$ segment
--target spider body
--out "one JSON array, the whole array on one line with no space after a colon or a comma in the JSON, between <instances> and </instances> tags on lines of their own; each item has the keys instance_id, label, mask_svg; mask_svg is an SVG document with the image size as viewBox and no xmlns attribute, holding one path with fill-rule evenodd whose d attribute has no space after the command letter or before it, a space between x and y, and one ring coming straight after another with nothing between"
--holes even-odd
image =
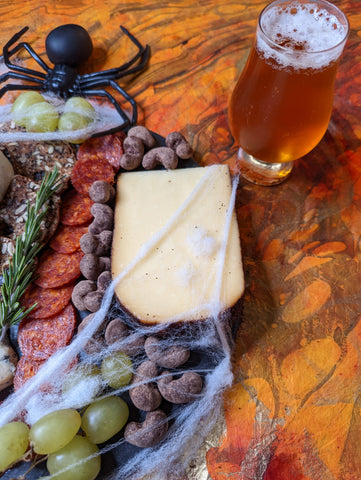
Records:
<instances>
[{"instance_id":1,"label":"spider body","mask_svg":"<svg viewBox=\"0 0 361 480\"><path fill-rule=\"evenodd\" d=\"M29 28L25 27L13 36L3 48L3 59L9 70L0 76L0 84L5 84L0 90L0 99L7 91L26 90L34 90L53 93L65 99L72 96L95 97L107 98L116 109L122 120L120 127L110 131L126 127L137 122L137 109L135 100L115 81L125 76L136 73L144 69L149 59L149 46L143 47L137 39L122 26L120 27L125 34L137 48L138 52L129 61L118 67L103 71L80 75L77 69L89 59L93 50L93 45L89 34L82 26L72 24L58 26L48 34L45 44L47 57L55 65L51 69L47 64L32 48L27 42L18 42L21 37ZM21 49L25 49L42 69L42 71L26 68L12 62L11 58ZM110 87L117 91L132 106L132 115L130 120L116 100L105 87ZM12 79L19 80L26 83L4 83ZM109 130L100 134L109 134Z\"/></svg>"}]
</instances>

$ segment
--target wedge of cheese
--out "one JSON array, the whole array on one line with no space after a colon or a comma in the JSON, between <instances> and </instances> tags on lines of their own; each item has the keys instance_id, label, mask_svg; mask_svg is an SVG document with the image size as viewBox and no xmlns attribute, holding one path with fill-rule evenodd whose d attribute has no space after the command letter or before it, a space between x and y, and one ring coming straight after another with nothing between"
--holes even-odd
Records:
<instances>
[{"instance_id":1,"label":"wedge of cheese","mask_svg":"<svg viewBox=\"0 0 361 480\"><path fill-rule=\"evenodd\" d=\"M115 293L120 303L137 319L143 323L152 324L173 321L187 321L204 319L216 315L234 305L244 292L244 280L238 227L233 206L232 182L228 167L224 165L183 169L131 172L122 173L118 178L112 256L112 274L115 281Z\"/></svg>"}]
</instances>

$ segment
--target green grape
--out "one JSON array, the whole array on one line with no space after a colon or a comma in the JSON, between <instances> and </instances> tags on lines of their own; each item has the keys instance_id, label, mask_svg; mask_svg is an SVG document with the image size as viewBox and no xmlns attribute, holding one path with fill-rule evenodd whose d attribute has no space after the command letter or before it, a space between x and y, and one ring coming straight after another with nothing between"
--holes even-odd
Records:
<instances>
[{"instance_id":1,"label":"green grape","mask_svg":"<svg viewBox=\"0 0 361 480\"><path fill-rule=\"evenodd\" d=\"M81 427L83 429L90 441L96 444L102 443L108 440L121 430L126 423L129 417L129 408L126 402L117 396L111 396L96 401L87 407L83 414Z\"/></svg>"},{"instance_id":2,"label":"green grape","mask_svg":"<svg viewBox=\"0 0 361 480\"><path fill-rule=\"evenodd\" d=\"M74 398L81 398L83 393L86 392L87 402L92 401L99 393L102 387L102 381L99 367L93 364L87 363L80 363L73 368L66 376L63 382L62 389L62 393L65 395L70 395Z\"/></svg>"},{"instance_id":3,"label":"green grape","mask_svg":"<svg viewBox=\"0 0 361 480\"><path fill-rule=\"evenodd\" d=\"M49 472L54 480L94 480L97 476L101 467L101 461L98 447L87 438L79 435L76 435L70 443L69 443L63 448L49 455L47 462L47 467Z\"/></svg>"},{"instance_id":4,"label":"green grape","mask_svg":"<svg viewBox=\"0 0 361 480\"><path fill-rule=\"evenodd\" d=\"M59 131L67 132L65 131L71 132L76 130L85 128L89 125L90 121L85 117L76 112L68 111L70 112L63 113L60 117L59 121L58 126ZM74 143L82 143L86 138L80 138L78 139L72 139L71 142Z\"/></svg>"},{"instance_id":5,"label":"green grape","mask_svg":"<svg viewBox=\"0 0 361 480\"><path fill-rule=\"evenodd\" d=\"M104 358L101 364L101 373L104 381L111 387L115 389L121 388L129 383L132 377L132 364L131 360L128 355L122 352L114 352Z\"/></svg>"},{"instance_id":6,"label":"green grape","mask_svg":"<svg viewBox=\"0 0 361 480\"><path fill-rule=\"evenodd\" d=\"M35 453L42 454L48 454L60 449L69 443L74 437L80 428L81 422L80 414L75 409L62 409L50 413L42 417L36 422L32 426L30 430L30 439Z\"/></svg>"},{"instance_id":7,"label":"green grape","mask_svg":"<svg viewBox=\"0 0 361 480\"><path fill-rule=\"evenodd\" d=\"M30 115L26 117L25 122L25 127L28 132L52 132L56 130L58 123L58 112L54 106L47 102L37 103L32 106Z\"/></svg>"},{"instance_id":8,"label":"green grape","mask_svg":"<svg viewBox=\"0 0 361 480\"><path fill-rule=\"evenodd\" d=\"M15 421L7 424L0 428L0 472L6 470L10 465L21 457L27 450L29 443L29 427L24 423Z\"/></svg>"},{"instance_id":9,"label":"green grape","mask_svg":"<svg viewBox=\"0 0 361 480\"><path fill-rule=\"evenodd\" d=\"M20 94L16 99L13 104L11 109L12 115L14 121L17 125L25 127L27 117L32 114L32 105L45 102L45 100L39 92L33 91L27 91Z\"/></svg>"},{"instance_id":10,"label":"green grape","mask_svg":"<svg viewBox=\"0 0 361 480\"><path fill-rule=\"evenodd\" d=\"M70 97L66 102L64 108L64 113L75 112L85 118L90 122L94 120L96 116L96 113L94 108L88 101L81 97Z\"/></svg>"},{"instance_id":11,"label":"green grape","mask_svg":"<svg viewBox=\"0 0 361 480\"><path fill-rule=\"evenodd\" d=\"M62 114L59 119L58 128L61 131L73 131L78 129L82 129L87 127L89 123L88 119L77 112L70 111Z\"/></svg>"}]
</instances>

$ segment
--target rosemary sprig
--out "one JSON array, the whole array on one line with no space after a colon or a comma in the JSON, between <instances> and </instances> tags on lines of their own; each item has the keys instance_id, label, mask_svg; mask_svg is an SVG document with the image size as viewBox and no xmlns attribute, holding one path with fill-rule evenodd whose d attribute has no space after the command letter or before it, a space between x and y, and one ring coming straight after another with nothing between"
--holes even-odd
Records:
<instances>
[{"instance_id":1,"label":"rosemary sprig","mask_svg":"<svg viewBox=\"0 0 361 480\"><path fill-rule=\"evenodd\" d=\"M41 224L47 213L48 208L46 204L50 197L54 193L59 189L61 182L61 178L58 172L57 167L51 172L44 177L36 196L35 205L30 207L29 201L27 205L27 216L24 234L16 238L15 249L14 253L9 263L9 267L2 270L3 283L0 290L1 294L0 313L0 341L3 341L8 328L18 323L35 308L36 304L25 310L21 305L20 300L26 289L30 284L33 278L34 270L35 258L43 246L40 241L40 232Z\"/></svg>"}]
</instances>

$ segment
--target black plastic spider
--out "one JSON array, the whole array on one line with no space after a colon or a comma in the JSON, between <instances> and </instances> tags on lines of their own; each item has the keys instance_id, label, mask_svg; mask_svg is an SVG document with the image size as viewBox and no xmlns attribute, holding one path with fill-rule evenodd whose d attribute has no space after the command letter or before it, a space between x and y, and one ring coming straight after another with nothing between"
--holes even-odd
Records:
<instances>
[{"instance_id":1,"label":"black plastic spider","mask_svg":"<svg viewBox=\"0 0 361 480\"><path fill-rule=\"evenodd\" d=\"M50 68L39 56L27 42L21 42L11 49L11 48L30 27L25 27L13 36L6 44L3 49L3 60L10 71L0 75L0 84L10 79L17 79L31 82L31 84L7 84L0 89L0 99L7 91L24 90L35 90L45 92L51 92L65 99L72 96L93 97L106 97L114 106L124 122L119 128L123 129L137 123L137 108L135 100L115 81L123 77L140 71L144 69L149 58L150 51L149 46L143 47L139 41L124 27L120 26L122 30L138 49L138 53L126 63L118 67L98 72L82 75L78 74L78 68L88 60L93 50L93 45L89 34L83 27L73 24L66 24L56 28L49 33L45 41L46 53L50 61L54 64L54 68ZM37 63L43 68L46 73L23 67L10 62L10 58L23 48L26 50ZM113 96L104 87L111 87L119 93L132 105L132 117L130 121L125 113ZM104 134L120 129L117 128L100 133Z\"/></svg>"}]
</instances>

